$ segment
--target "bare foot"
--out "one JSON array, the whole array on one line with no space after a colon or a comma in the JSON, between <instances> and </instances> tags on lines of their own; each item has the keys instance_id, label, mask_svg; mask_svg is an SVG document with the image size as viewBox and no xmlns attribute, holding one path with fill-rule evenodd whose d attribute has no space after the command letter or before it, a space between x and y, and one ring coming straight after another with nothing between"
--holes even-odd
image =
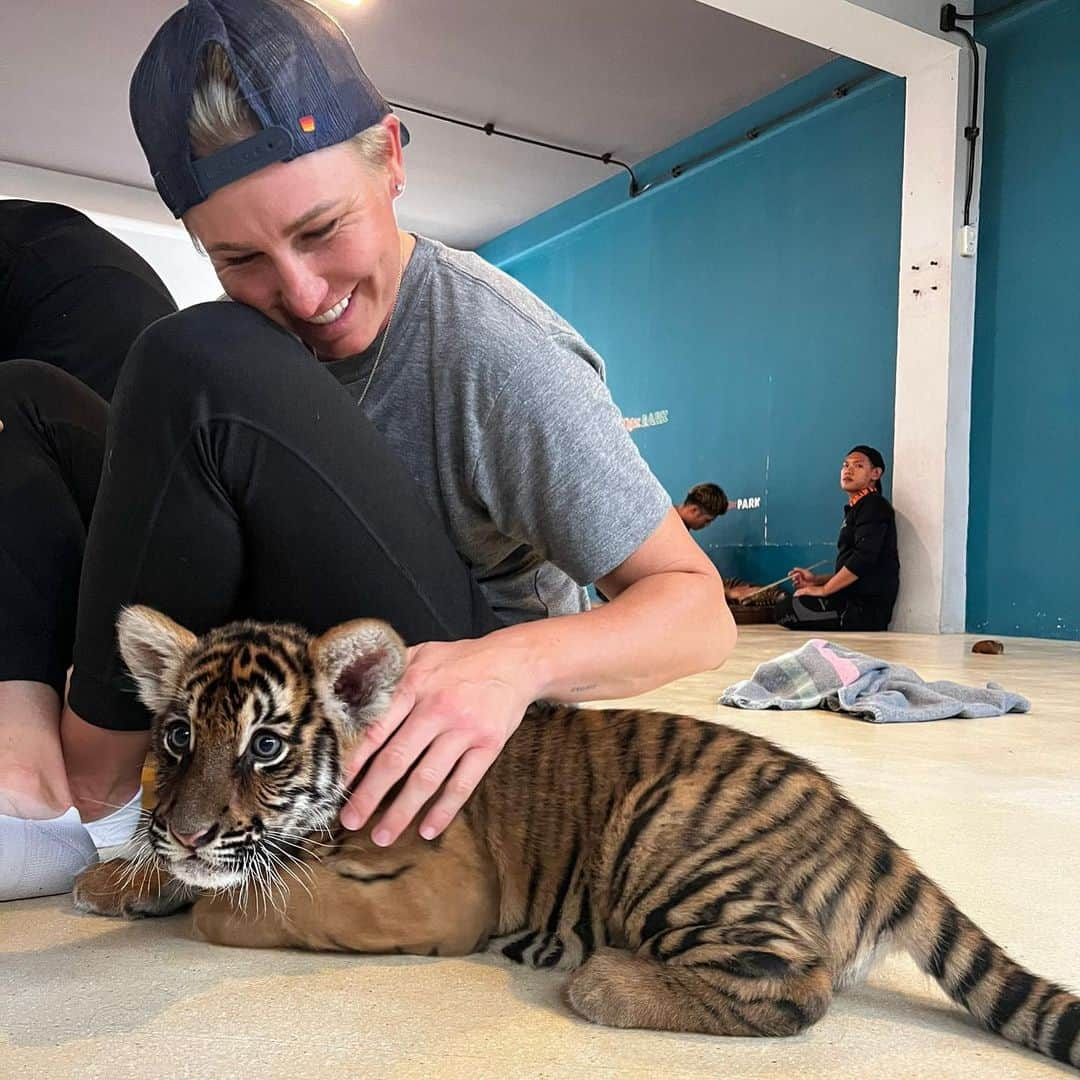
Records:
<instances>
[{"instance_id":1,"label":"bare foot","mask_svg":"<svg viewBox=\"0 0 1080 1080\"><path fill-rule=\"evenodd\" d=\"M84 823L98 820L125 806L139 788L141 773L150 740L149 731L124 731L108 729L89 724L66 706L62 715L60 727L66 771L74 805L78 808Z\"/></svg>"},{"instance_id":2,"label":"bare foot","mask_svg":"<svg viewBox=\"0 0 1080 1080\"><path fill-rule=\"evenodd\" d=\"M59 738L60 703L56 691L42 683L12 680L0 682L0 814L23 818L40 820L58 817L71 807L72 801L64 767Z\"/></svg>"},{"instance_id":3,"label":"bare foot","mask_svg":"<svg viewBox=\"0 0 1080 1080\"><path fill-rule=\"evenodd\" d=\"M25 768L20 763L6 763L0 764L0 814L24 819L45 820L61 816L73 804L64 789L53 788L38 771Z\"/></svg>"}]
</instances>

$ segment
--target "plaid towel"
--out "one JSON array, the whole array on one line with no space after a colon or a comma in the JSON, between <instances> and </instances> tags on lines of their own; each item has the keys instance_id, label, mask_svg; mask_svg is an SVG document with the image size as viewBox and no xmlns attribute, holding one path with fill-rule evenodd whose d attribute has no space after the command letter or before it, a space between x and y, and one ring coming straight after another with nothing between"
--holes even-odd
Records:
<instances>
[{"instance_id":1,"label":"plaid towel","mask_svg":"<svg viewBox=\"0 0 1080 1080\"><path fill-rule=\"evenodd\" d=\"M723 705L747 709L778 708L784 710L822 708L848 712L875 723L929 721L949 717L982 717L1029 711L1031 702L990 682L983 689L945 681L927 683L912 669L868 656L821 639L813 639L798 649L759 665L751 679L726 688L719 699Z\"/></svg>"}]
</instances>

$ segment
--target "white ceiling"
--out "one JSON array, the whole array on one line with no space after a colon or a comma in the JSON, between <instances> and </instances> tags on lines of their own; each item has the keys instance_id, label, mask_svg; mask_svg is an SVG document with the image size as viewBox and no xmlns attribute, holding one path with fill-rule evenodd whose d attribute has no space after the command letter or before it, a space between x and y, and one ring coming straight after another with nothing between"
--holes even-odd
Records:
<instances>
[{"instance_id":1,"label":"white ceiling","mask_svg":"<svg viewBox=\"0 0 1080 1080\"><path fill-rule=\"evenodd\" d=\"M336 0L320 1L346 28L366 69L387 98L538 138L637 162L831 60L832 54L689 0L365 0L357 8ZM173 0L0 0L0 159L147 188L152 185L127 115L127 87L132 69L153 32L180 3ZM403 225L458 246L473 247L613 174L612 167L496 138L412 114L403 114L414 138L406 153L410 184L398 207Z\"/></svg>"}]
</instances>

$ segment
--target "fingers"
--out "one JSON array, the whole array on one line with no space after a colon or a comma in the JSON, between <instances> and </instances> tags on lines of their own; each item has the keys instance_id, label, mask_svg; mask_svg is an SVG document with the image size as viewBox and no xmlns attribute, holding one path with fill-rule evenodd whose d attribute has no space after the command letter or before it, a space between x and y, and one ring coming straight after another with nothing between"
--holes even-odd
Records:
<instances>
[{"instance_id":1,"label":"fingers","mask_svg":"<svg viewBox=\"0 0 1080 1080\"><path fill-rule=\"evenodd\" d=\"M499 748L475 747L462 756L440 796L426 815L419 831L425 839L432 839L442 833L461 809L499 753Z\"/></svg>"},{"instance_id":2,"label":"fingers","mask_svg":"<svg viewBox=\"0 0 1080 1080\"><path fill-rule=\"evenodd\" d=\"M416 700L415 694L406 684L400 684L397 689L386 712L378 720L366 727L360 742L351 752L345 768L345 778L346 784L351 781L371 757L397 729L415 706ZM407 648L406 669L421 646L411 646Z\"/></svg>"},{"instance_id":3,"label":"fingers","mask_svg":"<svg viewBox=\"0 0 1080 1080\"><path fill-rule=\"evenodd\" d=\"M392 844L410 824L423 807L436 793L470 746L469 736L458 733L447 733L437 738L412 770L400 792L378 822L371 839L380 846ZM427 840L436 834L423 834Z\"/></svg>"},{"instance_id":4,"label":"fingers","mask_svg":"<svg viewBox=\"0 0 1080 1080\"><path fill-rule=\"evenodd\" d=\"M394 696L386 712L366 728L360 742L350 754L345 766L343 782L347 787L372 756L401 726L415 704L415 695L402 686ZM355 829L362 827L378 802L368 805L368 799L358 799L362 792L367 792L367 777L344 806L340 815L341 822L346 828Z\"/></svg>"}]
</instances>

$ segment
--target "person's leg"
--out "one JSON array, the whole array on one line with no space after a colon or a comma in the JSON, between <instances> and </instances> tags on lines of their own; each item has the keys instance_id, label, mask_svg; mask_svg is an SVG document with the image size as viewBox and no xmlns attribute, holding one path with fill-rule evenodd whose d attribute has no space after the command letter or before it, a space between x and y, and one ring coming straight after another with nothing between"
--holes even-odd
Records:
<instances>
[{"instance_id":1,"label":"person's leg","mask_svg":"<svg viewBox=\"0 0 1080 1080\"><path fill-rule=\"evenodd\" d=\"M77 378L105 400L110 401L128 350L141 331L157 319L177 311L164 287L154 280L142 280L136 273L111 266L102 266L65 281L35 303L32 316L13 345L13 355L31 357L58 367ZM101 232L111 245L120 242ZM83 251L84 258L92 258L93 251Z\"/></svg>"},{"instance_id":2,"label":"person's leg","mask_svg":"<svg viewBox=\"0 0 1080 1080\"><path fill-rule=\"evenodd\" d=\"M70 662L80 564L104 446L105 403L77 380L47 365L28 361L10 361L0 364L0 636L0 901L67 891L77 873L96 858L94 841L79 819L66 776L58 726L67 668Z\"/></svg>"},{"instance_id":3,"label":"person's leg","mask_svg":"<svg viewBox=\"0 0 1080 1080\"><path fill-rule=\"evenodd\" d=\"M133 347L113 401L104 472L84 560L70 702L74 715L94 726L130 731L144 731L150 720L135 698L115 648L114 620L121 607L134 601L156 607L197 633L239 617L296 622L316 633L352 617L385 618L410 642L476 636L499 625L424 495L345 391L296 340L249 307L207 303L155 323ZM89 766L76 751L67 758L72 785Z\"/></svg>"},{"instance_id":4,"label":"person's leg","mask_svg":"<svg viewBox=\"0 0 1080 1080\"><path fill-rule=\"evenodd\" d=\"M58 732L61 707L59 695L50 685L30 680L6 680L0 683L0 815L31 819L51 819L65 812L72 804Z\"/></svg>"},{"instance_id":5,"label":"person's leg","mask_svg":"<svg viewBox=\"0 0 1080 1080\"><path fill-rule=\"evenodd\" d=\"M837 596L823 597L799 597L789 596L777 602L774 611L774 618L776 623L788 629L813 632L835 631L843 628L846 601Z\"/></svg>"},{"instance_id":6,"label":"person's leg","mask_svg":"<svg viewBox=\"0 0 1080 1080\"><path fill-rule=\"evenodd\" d=\"M860 632L878 632L887 630L891 615L891 607L883 608L880 604L875 605L860 598L855 598L848 604L843 616L843 621L840 629L845 631Z\"/></svg>"},{"instance_id":7,"label":"person's leg","mask_svg":"<svg viewBox=\"0 0 1080 1080\"><path fill-rule=\"evenodd\" d=\"M37 819L57 817L72 805L60 744L58 727L66 675L71 660L81 560L103 453L107 410L104 402L74 378L41 362L14 360L0 364L0 516L0 726L0 813Z\"/></svg>"},{"instance_id":8,"label":"person's leg","mask_svg":"<svg viewBox=\"0 0 1080 1080\"><path fill-rule=\"evenodd\" d=\"M112 819L102 834L92 827L91 832L100 848L125 841L131 835L138 817L142 770L150 744L149 730L127 731L112 730L87 723L66 705L61 716L60 733L65 771L73 804L78 808L83 822L92 826L106 819Z\"/></svg>"}]
</instances>

